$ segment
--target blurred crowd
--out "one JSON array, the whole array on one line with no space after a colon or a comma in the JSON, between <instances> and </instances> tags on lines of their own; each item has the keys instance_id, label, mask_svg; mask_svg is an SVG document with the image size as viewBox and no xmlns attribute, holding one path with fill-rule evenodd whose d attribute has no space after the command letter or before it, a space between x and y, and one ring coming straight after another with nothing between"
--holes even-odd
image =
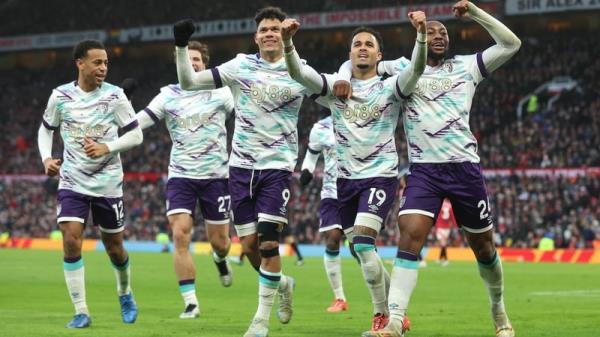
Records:
<instances>
[{"instance_id":1,"label":"blurred crowd","mask_svg":"<svg viewBox=\"0 0 600 337\"><path fill-rule=\"evenodd\" d=\"M499 246L524 248L537 247L541 238L551 235L557 248L591 248L595 238L600 237L600 176L583 176L571 178L550 176L546 177L531 177L512 175L487 178L487 184L492 212L497 230L496 241ZM36 177L32 179L0 180L0 232L8 232L15 237L47 237L56 226L56 180ZM161 178L150 177L146 179L138 177L134 179L127 179L124 188L124 200L126 220L125 237L130 240L154 240L157 234L168 232L165 205L165 181ZM301 188L297 180L292 183L292 199L289 204L289 220L292 231L300 243L320 243L322 238L318 231L318 206L321 181L318 175L308 186ZM398 234L397 223L398 197L378 239L378 245L395 245ZM205 241L206 236L199 208L196 212L196 226L193 236L194 241ZM454 228L452 238L453 245L465 245L460 229ZM88 223L86 230L86 238L99 238L99 231ZM435 244L432 234L429 244ZM230 235L236 235L232 227Z\"/></svg>"},{"instance_id":2,"label":"blurred crowd","mask_svg":"<svg viewBox=\"0 0 600 337\"><path fill-rule=\"evenodd\" d=\"M368 8L398 6L399 2L395 0L372 0L367 3L361 0L307 0L303 1L287 0L270 1L264 0L247 1L241 0L215 1L217 2L173 0L168 1L142 0L91 2L87 1L75 2L64 0L45 1L41 0L30 0L26 2L13 0L0 1L0 20L4 23L0 27L0 36L6 36L89 30L108 30L174 23L184 15L198 21L212 21L221 18L236 19L253 17L256 11L266 6L273 5L280 7L289 14L293 14ZM403 5L441 3L442 0L407 0L399 3ZM47 15L63 8L68 8L68 15ZM21 21L14 18L26 18L27 22L35 22L35 24L23 25Z\"/></svg>"},{"instance_id":3,"label":"blurred crowd","mask_svg":"<svg viewBox=\"0 0 600 337\"><path fill-rule=\"evenodd\" d=\"M547 168L600 166L600 93L597 85L600 75L600 38L589 34L584 38L576 34L566 33L543 37L522 37L523 45L518 54L479 86L472 108L470 123L478 142L483 168ZM585 246L588 239L597 234L600 226L599 177L563 178L528 178L513 176L488 180L490 197L498 227L498 243L511 246L533 247L542 236L552 235L561 247ZM43 174L36 143L37 131L47 99L53 87L75 79L75 69L70 64L35 70L0 69L0 150L4 159L0 162L0 174ZM54 180L9 182L5 179L0 181L0 232L8 230L15 236L45 237L55 225L55 194L56 184ZM158 232L167 230L164 208L164 181L132 179L125 183L125 203L127 211L128 239L151 240ZM145 59L132 62L124 58L115 58L110 64L109 81L117 84L126 77L136 77L141 84L132 101L137 111L142 110L163 85L176 82L174 63ZM171 142L164 125L146 130L142 145L122 155L125 172L166 172ZM303 190L294 184L294 198L290 205L290 219L300 242L316 242L320 240L317 215L319 178ZM577 87L561 96L551 106L543 99L532 109L526 109L520 121L516 112L519 101L543 83L557 76L569 76L577 81ZM346 56L346 45L324 44L317 39L305 41L297 47L312 66L320 71L333 72ZM301 143L297 171L301 165L312 124L327 113L312 101L306 99L297 124ZM478 52L488 46L462 40L455 33L451 37L452 51L457 54ZM393 244L397 235L393 211L380 238L382 244ZM319 10L324 6L335 6L338 1L307 2L288 6L302 12ZM396 139L402 167L408 166L403 126L399 124ZM386 60L409 54L410 49L386 52ZM213 66L225 61L231 56L213 54ZM54 156L61 157L60 138L55 134ZM109 2L109 6L130 6L133 2ZM196 240L202 240L204 233L201 227L194 234ZM352 1L345 7L360 6L361 1ZM174 20L169 15L165 10L165 23ZM7 1L4 6L18 6L17 2ZM183 2L175 1L168 6L183 6ZM2 26L0 34L12 28ZM198 8L198 15L207 14ZM98 235L92 229L90 235ZM40 1L41 6L50 6Z\"/></svg>"}]
</instances>

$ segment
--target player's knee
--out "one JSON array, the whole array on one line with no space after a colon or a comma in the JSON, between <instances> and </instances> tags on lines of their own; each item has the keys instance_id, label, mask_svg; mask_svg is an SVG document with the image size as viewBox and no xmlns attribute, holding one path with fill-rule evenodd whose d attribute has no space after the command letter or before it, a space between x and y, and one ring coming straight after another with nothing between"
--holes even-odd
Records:
<instances>
[{"instance_id":1,"label":"player's knee","mask_svg":"<svg viewBox=\"0 0 600 337\"><path fill-rule=\"evenodd\" d=\"M120 261L126 254L125 250L123 246L118 244L106 244L105 242L105 248L107 253L112 261Z\"/></svg>"},{"instance_id":2,"label":"player's knee","mask_svg":"<svg viewBox=\"0 0 600 337\"><path fill-rule=\"evenodd\" d=\"M267 258L274 257L279 255L279 233L278 229L280 225L278 223L266 221L260 221L257 227L259 248L260 254L262 258Z\"/></svg>"},{"instance_id":3,"label":"player's knee","mask_svg":"<svg viewBox=\"0 0 600 337\"><path fill-rule=\"evenodd\" d=\"M328 232L326 238L326 248L329 250L339 250L341 237L342 236L340 231L333 230L333 231Z\"/></svg>"},{"instance_id":4,"label":"player's knee","mask_svg":"<svg viewBox=\"0 0 600 337\"><path fill-rule=\"evenodd\" d=\"M476 246L478 247L473 247L473 251L478 261L491 261L496 253L495 245L491 242L487 243Z\"/></svg>"},{"instance_id":5,"label":"player's knee","mask_svg":"<svg viewBox=\"0 0 600 337\"><path fill-rule=\"evenodd\" d=\"M81 251L80 242L79 238L71 235L66 235L68 236L63 236L63 245L65 252L69 255L79 255L80 251Z\"/></svg>"},{"instance_id":6,"label":"player's knee","mask_svg":"<svg viewBox=\"0 0 600 337\"><path fill-rule=\"evenodd\" d=\"M328 238L326 241L326 249L332 251L336 251L340 249L339 241Z\"/></svg>"},{"instance_id":7,"label":"player's knee","mask_svg":"<svg viewBox=\"0 0 600 337\"><path fill-rule=\"evenodd\" d=\"M278 246L279 238L279 233L278 229L280 225L278 223L266 221L259 222L257 227L258 235L258 239L259 247L263 247L263 244L269 243L271 246L273 242Z\"/></svg>"},{"instance_id":8,"label":"player's knee","mask_svg":"<svg viewBox=\"0 0 600 337\"><path fill-rule=\"evenodd\" d=\"M245 236L240 238L241 247L243 253L248 255L253 254L257 252L258 246L257 234L256 233L251 235Z\"/></svg>"},{"instance_id":9,"label":"player's knee","mask_svg":"<svg viewBox=\"0 0 600 337\"><path fill-rule=\"evenodd\" d=\"M210 241L212 249L216 252L220 254L222 254L226 253L229 247L229 240L227 236L221 235L216 235L212 237L211 237Z\"/></svg>"},{"instance_id":10,"label":"player's knee","mask_svg":"<svg viewBox=\"0 0 600 337\"><path fill-rule=\"evenodd\" d=\"M173 241L176 247L184 247L187 249L189 244L191 241L191 232L180 226L174 226L173 228L172 226Z\"/></svg>"}]
</instances>

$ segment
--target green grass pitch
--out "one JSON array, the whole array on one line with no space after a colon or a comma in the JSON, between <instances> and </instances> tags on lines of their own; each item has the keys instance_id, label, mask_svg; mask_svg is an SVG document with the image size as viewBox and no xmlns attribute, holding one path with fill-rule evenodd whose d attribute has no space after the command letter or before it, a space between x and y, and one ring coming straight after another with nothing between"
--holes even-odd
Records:
<instances>
[{"instance_id":1,"label":"green grass pitch","mask_svg":"<svg viewBox=\"0 0 600 337\"><path fill-rule=\"evenodd\" d=\"M113 271L105 254L97 252L85 253L87 300L93 322L91 329L70 330L63 327L74 313L64 283L61 252L14 250L0 250L0 336L199 336L215 337L240 336L244 333L255 311L257 302L257 275L247 262L242 267L234 266L234 282L232 288L223 288L219 282L216 269L208 256L195 256L197 271L197 293L202 311L200 319L183 321L177 318L183 307L169 254L142 253L131 254L133 290L139 307L139 317L134 325L121 323ZM517 335L521 337L553 336L585 337L600 336L600 265L505 263L506 306ZM407 337L470 337L495 336L489 315L487 295L474 263L455 263L444 268L434 263L419 271L419 282L411 302L409 313L413 326ZM280 325L273 311L270 326L269 337L309 336L358 336L370 327L371 303L359 268L354 260L344 258L342 279L351 310L340 314L329 314L324 311L333 298L325 276L321 258L309 258L304 266L294 266L294 258L284 258L284 272L296 278L297 284L294 300L294 316L289 325Z\"/></svg>"}]
</instances>

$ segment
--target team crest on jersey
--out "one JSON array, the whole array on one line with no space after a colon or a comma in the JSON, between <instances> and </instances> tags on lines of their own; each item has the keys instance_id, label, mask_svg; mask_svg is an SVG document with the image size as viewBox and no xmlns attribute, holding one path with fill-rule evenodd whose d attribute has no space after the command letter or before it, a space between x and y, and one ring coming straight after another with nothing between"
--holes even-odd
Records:
<instances>
[{"instance_id":1,"label":"team crest on jersey","mask_svg":"<svg viewBox=\"0 0 600 337\"><path fill-rule=\"evenodd\" d=\"M102 114L104 114L108 112L108 108L109 106L107 102L101 102L99 103L98 103L96 108L96 112L98 112Z\"/></svg>"},{"instance_id":2,"label":"team crest on jersey","mask_svg":"<svg viewBox=\"0 0 600 337\"><path fill-rule=\"evenodd\" d=\"M205 102L211 100L212 96L212 92L210 91L203 91L200 95L200 99Z\"/></svg>"},{"instance_id":3,"label":"team crest on jersey","mask_svg":"<svg viewBox=\"0 0 600 337\"><path fill-rule=\"evenodd\" d=\"M452 73L453 69L453 64L450 62L445 62L442 66L442 70L448 73Z\"/></svg>"}]
</instances>

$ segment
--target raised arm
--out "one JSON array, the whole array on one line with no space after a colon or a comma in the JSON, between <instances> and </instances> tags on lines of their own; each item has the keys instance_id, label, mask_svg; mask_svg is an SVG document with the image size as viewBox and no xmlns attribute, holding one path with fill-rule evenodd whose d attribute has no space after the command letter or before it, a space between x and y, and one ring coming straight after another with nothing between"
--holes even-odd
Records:
<instances>
[{"instance_id":1,"label":"raised arm","mask_svg":"<svg viewBox=\"0 0 600 337\"><path fill-rule=\"evenodd\" d=\"M377 75L384 75L382 74L394 75L401 74L398 78L399 88L404 95L409 95L412 91L425 67L427 58L427 50L426 19L425 13L421 11L417 11L408 13L409 20L417 30L417 37L414 49L412 55L412 61L402 71L398 71L399 67L396 66L398 62L409 63L404 57L400 59L392 61L382 61L377 64ZM339 80L335 83L333 92L336 97L351 96L351 92L346 89L352 76L352 64L350 60L346 60L338 70L338 76Z\"/></svg>"},{"instance_id":2,"label":"raised arm","mask_svg":"<svg viewBox=\"0 0 600 337\"><path fill-rule=\"evenodd\" d=\"M481 25L490 33L496 44L482 52L482 58L483 64L488 72L494 71L507 61L520 49L521 43L520 39L507 27L498 20L483 10L479 8L469 1L464 0L457 3L453 6L453 11L457 17L470 17Z\"/></svg>"},{"instance_id":3,"label":"raised arm","mask_svg":"<svg viewBox=\"0 0 600 337\"><path fill-rule=\"evenodd\" d=\"M293 34L294 36L300 26L299 22L294 19L285 19L282 24L282 38L284 45L284 55L287 68L290 77L304 86L314 93L325 94L327 90L326 81L323 76L322 76L311 67L302 63L298 54L295 50L292 40Z\"/></svg>"},{"instance_id":4,"label":"raised arm","mask_svg":"<svg viewBox=\"0 0 600 337\"><path fill-rule=\"evenodd\" d=\"M191 19L177 21L173 28L175 44L176 63L178 79L183 90L202 90L215 89L216 87L213 77L213 71L207 70L195 72L189 59L188 50L187 46L191 35L195 32L195 27Z\"/></svg>"},{"instance_id":5,"label":"raised arm","mask_svg":"<svg viewBox=\"0 0 600 337\"><path fill-rule=\"evenodd\" d=\"M410 64L398 74L397 83L401 95L406 96L410 95L414 89L420 76L423 74L427 60L427 44L426 21L426 16L424 12L420 11L416 11L408 14L410 20L412 24L417 30L417 36L414 48L413 50Z\"/></svg>"}]
</instances>

